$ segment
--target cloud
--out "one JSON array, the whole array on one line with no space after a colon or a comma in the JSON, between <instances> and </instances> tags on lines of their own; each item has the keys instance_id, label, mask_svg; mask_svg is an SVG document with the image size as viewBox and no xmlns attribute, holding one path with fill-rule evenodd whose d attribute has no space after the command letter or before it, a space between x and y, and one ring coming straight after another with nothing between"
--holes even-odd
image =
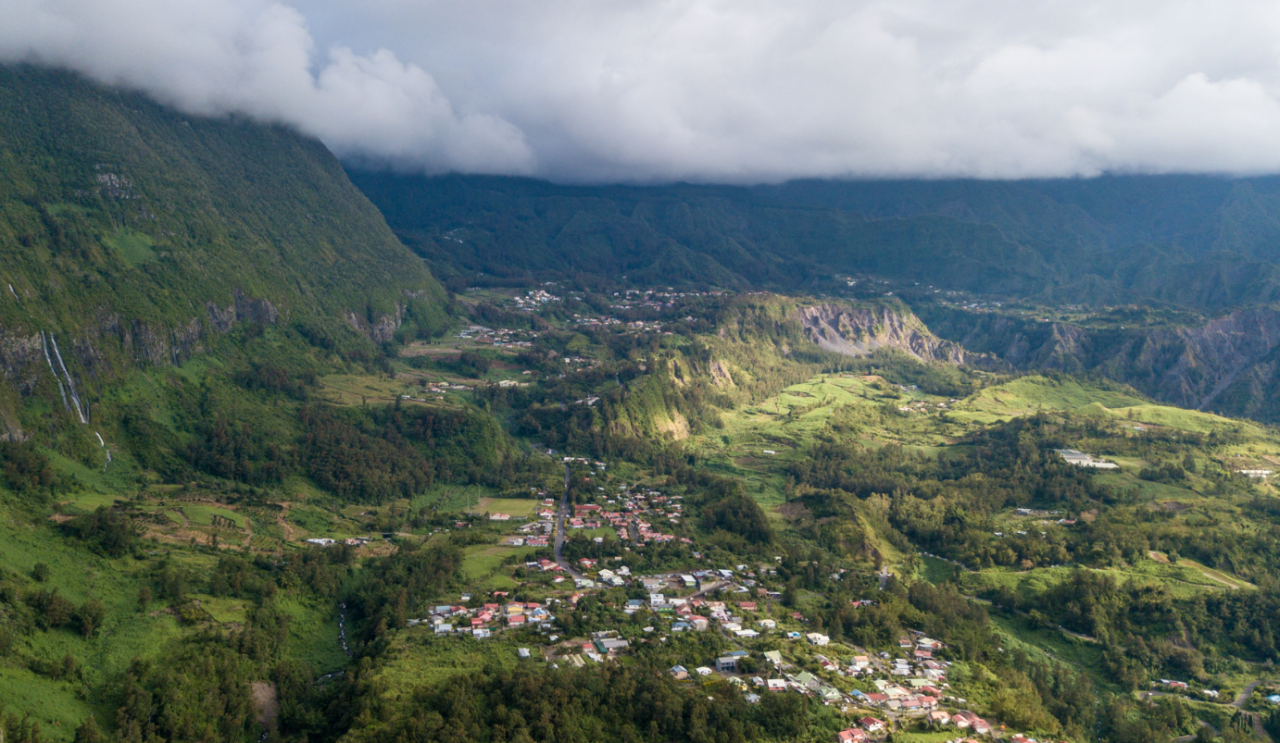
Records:
<instances>
[{"instance_id":1,"label":"cloud","mask_svg":"<svg viewBox=\"0 0 1280 743\"><path fill-rule=\"evenodd\" d=\"M199 112L237 111L295 125L347 156L388 160L413 169L530 174L572 181L775 181L794 177L908 176L1045 177L1119 172L1280 172L1280 7L1260 0L1150 0L1029 3L1012 0L381 0L295 0L291 6L247 0L10 0L0 12L0 58L35 58L148 90L162 100Z\"/></svg>"},{"instance_id":2,"label":"cloud","mask_svg":"<svg viewBox=\"0 0 1280 743\"><path fill-rule=\"evenodd\" d=\"M459 113L427 72L383 48L363 55L336 44L320 59L304 16L293 6L247 0L17 0L0 10L0 59L33 61L76 69L104 82L142 89L162 101L190 112L214 115L237 111L266 121L286 123L322 140L339 155L387 160L424 170L499 173L532 173L535 160L519 129L499 117L481 112Z\"/></svg>"}]
</instances>

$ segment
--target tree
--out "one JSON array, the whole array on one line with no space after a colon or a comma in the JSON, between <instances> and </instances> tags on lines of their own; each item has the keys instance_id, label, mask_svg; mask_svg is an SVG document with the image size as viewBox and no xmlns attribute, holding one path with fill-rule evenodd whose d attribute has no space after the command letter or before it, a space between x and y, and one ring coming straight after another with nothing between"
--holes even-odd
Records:
<instances>
[{"instance_id":1,"label":"tree","mask_svg":"<svg viewBox=\"0 0 1280 743\"><path fill-rule=\"evenodd\" d=\"M105 608L101 602L95 599L91 599L82 604L77 611L77 616L82 632L86 638L91 638L102 623L105 617Z\"/></svg>"},{"instance_id":2,"label":"tree","mask_svg":"<svg viewBox=\"0 0 1280 743\"><path fill-rule=\"evenodd\" d=\"M103 737L96 723L95 717L91 715L76 729L74 736L73 743L103 743Z\"/></svg>"}]
</instances>

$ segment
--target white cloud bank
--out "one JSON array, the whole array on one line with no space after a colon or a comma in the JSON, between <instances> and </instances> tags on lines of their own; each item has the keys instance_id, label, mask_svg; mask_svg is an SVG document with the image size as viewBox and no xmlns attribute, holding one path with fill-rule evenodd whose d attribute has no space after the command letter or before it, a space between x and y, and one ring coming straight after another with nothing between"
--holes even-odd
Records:
<instances>
[{"instance_id":1,"label":"white cloud bank","mask_svg":"<svg viewBox=\"0 0 1280 743\"><path fill-rule=\"evenodd\" d=\"M330 48L321 62L305 19L295 7L255 0L9 0L0 7L0 59L35 61L79 70L105 82L140 88L160 100L197 114L239 112L267 121L286 123L319 138L338 154L388 159L424 169L478 172L533 172L534 156L517 128L500 118L480 112L459 114L429 73L383 49L362 56L341 45Z\"/></svg>"},{"instance_id":2,"label":"white cloud bank","mask_svg":"<svg viewBox=\"0 0 1280 743\"><path fill-rule=\"evenodd\" d=\"M1270 0L1050 1L978 0L465 0L295 0L292 6L253 0L8 0L0 9L0 59L38 59L146 90L161 100L201 113L235 111L290 124L318 137L341 155L370 157L430 171L532 174L567 180L675 180L751 182L810 176L945 176L1022 177L1088 175L1106 171L1280 173L1280 5Z\"/></svg>"}]
</instances>

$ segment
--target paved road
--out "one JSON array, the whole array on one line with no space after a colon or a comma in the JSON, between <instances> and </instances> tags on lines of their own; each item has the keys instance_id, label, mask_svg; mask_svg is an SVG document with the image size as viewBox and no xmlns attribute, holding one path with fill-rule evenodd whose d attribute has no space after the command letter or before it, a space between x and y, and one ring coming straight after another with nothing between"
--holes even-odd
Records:
<instances>
[{"instance_id":1,"label":"paved road","mask_svg":"<svg viewBox=\"0 0 1280 743\"><path fill-rule=\"evenodd\" d=\"M1243 713L1250 718L1255 736L1265 743L1272 743L1272 739L1263 726L1261 716L1256 713L1245 711ZM1231 704L1236 707L1242 709L1258 686L1262 683L1262 679L1258 679L1247 686L1236 698Z\"/></svg>"},{"instance_id":2,"label":"paved road","mask_svg":"<svg viewBox=\"0 0 1280 743\"><path fill-rule=\"evenodd\" d=\"M687 597L689 599L698 598L731 585L729 581L718 581Z\"/></svg>"},{"instance_id":3,"label":"paved road","mask_svg":"<svg viewBox=\"0 0 1280 743\"><path fill-rule=\"evenodd\" d=\"M566 523L568 508L567 499L570 476L570 468L566 462L564 485L557 516L554 549L554 556L556 563L562 567L574 580L580 580L585 577L570 565L563 557L563 546L566 536Z\"/></svg>"}]
</instances>

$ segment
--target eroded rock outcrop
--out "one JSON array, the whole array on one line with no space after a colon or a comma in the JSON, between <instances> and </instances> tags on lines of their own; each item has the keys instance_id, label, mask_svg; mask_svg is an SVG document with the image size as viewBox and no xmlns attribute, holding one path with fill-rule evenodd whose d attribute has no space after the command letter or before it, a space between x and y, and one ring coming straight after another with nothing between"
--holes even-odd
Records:
<instances>
[{"instance_id":1,"label":"eroded rock outcrop","mask_svg":"<svg viewBox=\"0 0 1280 743\"><path fill-rule=\"evenodd\" d=\"M807 338L825 350L849 356L866 356L880 349L896 349L924 362L941 362L987 369L1006 369L1008 364L990 355L970 352L958 344L938 338L916 317L908 311L888 306L854 308L831 304L800 307L797 312Z\"/></svg>"}]
</instances>

